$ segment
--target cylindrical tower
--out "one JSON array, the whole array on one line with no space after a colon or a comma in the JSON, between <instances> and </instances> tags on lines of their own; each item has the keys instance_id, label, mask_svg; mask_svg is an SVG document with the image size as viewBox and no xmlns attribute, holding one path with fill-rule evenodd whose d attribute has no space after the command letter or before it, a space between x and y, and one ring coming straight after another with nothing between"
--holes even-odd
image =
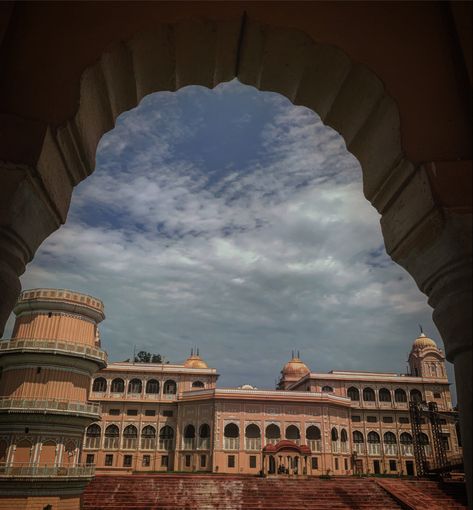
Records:
<instances>
[{"instance_id":1,"label":"cylindrical tower","mask_svg":"<svg viewBox=\"0 0 473 510\"><path fill-rule=\"evenodd\" d=\"M78 508L80 495L94 473L94 467L80 463L80 455L85 427L100 418L99 405L87 401L91 378L96 371L106 366L106 354L100 347L98 325L104 318L104 304L96 298L73 291L60 289L35 289L22 292L14 309L16 316L12 339L0 341L0 491L5 498L42 497L53 508Z\"/></svg>"}]
</instances>

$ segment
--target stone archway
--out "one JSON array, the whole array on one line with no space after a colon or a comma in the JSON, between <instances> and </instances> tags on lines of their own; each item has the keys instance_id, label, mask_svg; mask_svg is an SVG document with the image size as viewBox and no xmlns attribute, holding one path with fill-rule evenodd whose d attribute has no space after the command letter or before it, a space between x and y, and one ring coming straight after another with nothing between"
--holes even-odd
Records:
<instances>
[{"instance_id":1,"label":"stone archway","mask_svg":"<svg viewBox=\"0 0 473 510\"><path fill-rule=\"evenodd\" d=\"M10 178L11 192L8 203L1 205L5 215L0 242L0 283L3 289L0 307L0 322L2 329L20 290L19 276L43 240L65 222L73 188L94 170L96 146L103 134L112 129L119 114L136 106L143 97L153 92L178 89L190 84L211 87L236 77L244 83L262 90L281 93L294 103L311 109L344 137L348 150L359 160L363 172L364 194L382 216L381 223L388 254L409 272L434 309L434 319L445 343L447 359L455 364L466 458L470 458L471 446L471 337L471 211L458 206L457 202L441 203L432 175L442 170L442 165L414 165L403 156L398 108L374 73L349 59L344 52L330 45L318 44L301 31L265 25L244 17L236 21L191 21L159 26L152 32L139 34L126 42L119 42L104 53L99 61L84 72L80 86L80 105L74 117L58 129L50 127L45 134L36 169L14 164L4 166ZM464 171L465 163L447 163L453 173ZM467 473L471 474L471 465L467 464Z\"/></svg>"}]
</instances>

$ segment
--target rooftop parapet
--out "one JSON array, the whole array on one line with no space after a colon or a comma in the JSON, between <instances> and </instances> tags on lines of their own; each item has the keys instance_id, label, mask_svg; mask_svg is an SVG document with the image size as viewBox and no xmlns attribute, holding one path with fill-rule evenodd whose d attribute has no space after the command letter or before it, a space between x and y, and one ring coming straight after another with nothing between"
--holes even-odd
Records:
<instances>
[{"instance_id":1,"label":"rooftop parapet","mask_svg":"<svg viewBox=\"0 0 473 510\"><path fill-rule=\"evenodd\" d=\"M97 323L101 322L105 318L104 309L104 305L101 300L89 295L66 289L37 288L23 291L20 295L16 305L15 304L14 312L17 316L26 311L40 310L45 311L67 311L84 315L92 319Z\"/></svg>"}]
</instances>

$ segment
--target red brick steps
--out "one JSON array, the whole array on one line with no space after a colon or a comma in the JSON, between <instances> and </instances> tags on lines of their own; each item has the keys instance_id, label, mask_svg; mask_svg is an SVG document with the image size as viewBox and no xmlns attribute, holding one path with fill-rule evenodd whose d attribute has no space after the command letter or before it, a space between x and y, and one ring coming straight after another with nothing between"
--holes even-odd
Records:
<instances>
[{"instance_id":1,"label":"red brick steps","mask_svg":"<svg viewBox=\"0 0 473 510\"><path fill-rule=\"evenodd\" d=\"M350 509L369 510L389 510L402 508L372 479L337 478L329 480L313 479L266 479L251 477L235 477L216 475L211 476L147 475L136 475L132 476L97 476L83 494L83 510L255 510L346 510Z\"/></svg>"}]
</instances>

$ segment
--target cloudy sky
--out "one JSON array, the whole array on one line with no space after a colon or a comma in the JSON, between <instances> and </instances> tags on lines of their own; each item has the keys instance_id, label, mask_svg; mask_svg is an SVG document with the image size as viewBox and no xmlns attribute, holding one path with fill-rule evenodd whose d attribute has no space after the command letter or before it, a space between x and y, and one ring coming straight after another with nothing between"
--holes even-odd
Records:
<instances>
[{"instance_id":1,"label":"cloudy sky","mask_svg":"<svg viewBox=\"0 0 473 510\"><path fill-rule=\"evenodd\" d=\"M161 354L172 362L182 362L194 346L198 346L202 357L221 374L220 386L247 384L270 388L293 349L299 350L304 361L317 373L339 368L405 372L408 351L422 324L429 335L439 341L425 296L420 293L409 275L386 256L379 225L379 215L363 197L359 163L347 152L342 137L324 125L312 111L295 106L278 94L261 92L233 81L211 91L201 87L187 87L176 93L158 93L146 97L136 109L119 117L116 128L100 140L95 173L75 190L67 224L45 241L22 278L23 288L44 287L70 288L97 296L105 302L107 317L101 328L103 346L113 361L131 358L134 347Z\"/></svg>"}]
</instances>

